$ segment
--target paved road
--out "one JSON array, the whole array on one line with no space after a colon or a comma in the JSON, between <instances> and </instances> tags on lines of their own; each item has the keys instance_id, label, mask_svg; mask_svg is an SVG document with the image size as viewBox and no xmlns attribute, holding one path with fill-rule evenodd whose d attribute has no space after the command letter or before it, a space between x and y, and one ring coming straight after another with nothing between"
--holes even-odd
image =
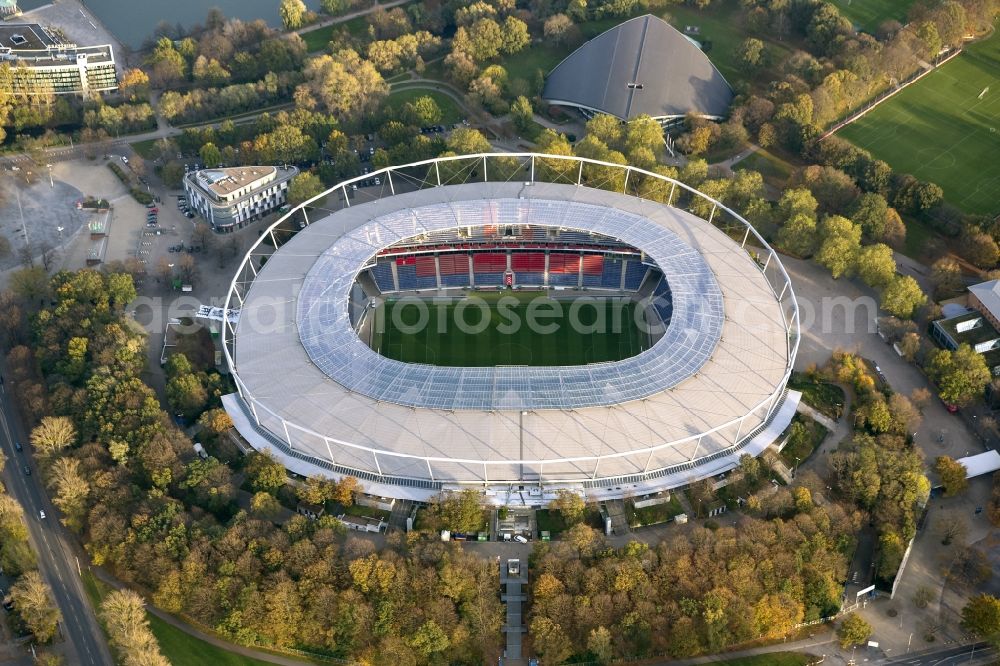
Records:
<instances>
[{"instance_id":1,"label":"paved road","mask_svg":"<svg viewBox=\"0 0 1000 666\"><path fill-rule=\"evenodd\" d=\"M71 547L71 538L56 517L55 510L39 487L40 474L30 454L25 431L16 412L12 407L12 400L5 387L0 385L0 446L8 458L2 477L7 490L24 508L31 543L38 556L39 571L52 589L55 601L63 616L61 629L66 642L67 663L89 666L104 666L113 662L107 645L85 593L79 576L77 556ZM24 452L16 452L13 443L16 439L24 444ZM23 471L25 464L32 469L32 476L26 476ZM44 520L39 519L39 510L44 510L48 517Z\"/></svg>"},{"instance_id":2,"label":"paved road","mask_svg":"<svg viewBox=\"0 0 1000 666\"><path fill-rule=\"evenodd\" d=\"M987 642L981 642L973 645L967 645L911 654L888 660L884 663L896 665L919 666L956 666L960 664L990 664L995 663L997 653Z\"/></svg>"}]
</instances>

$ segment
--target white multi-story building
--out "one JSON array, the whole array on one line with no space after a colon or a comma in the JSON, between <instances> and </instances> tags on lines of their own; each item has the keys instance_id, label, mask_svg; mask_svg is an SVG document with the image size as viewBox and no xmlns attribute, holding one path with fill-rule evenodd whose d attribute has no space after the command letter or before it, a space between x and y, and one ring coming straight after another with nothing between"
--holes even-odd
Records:
<instances>
[{"instance_id":1,"label":"white multi-story building","mask_svg":"<svg viewBox=\"0 0 1000 666\"><path fill-rule=\"evenodd\" d=\"M95 46L81 46L59 42L38 24L6 24L0 27L0 84L9 81L9 87L14 93L29 95L68 94L87 94L112 91L118 88L118 83L113 48L110 44Z\"/></svg>"},{"instance_id":2,"label":"white multi-story building","mask_svg":"<svg viewBox=\"0 0 1000 666\"><path fill-rule=\"evenodd\" d=\"M185 175L183 185L190 207L204 217L216 232L227 233L243 227L277 209L286 203L290 180L299 173L295 166L282 167L266 166L242 166L238 167L207 169L191 172Z\"/></svg>"}]
</instances>

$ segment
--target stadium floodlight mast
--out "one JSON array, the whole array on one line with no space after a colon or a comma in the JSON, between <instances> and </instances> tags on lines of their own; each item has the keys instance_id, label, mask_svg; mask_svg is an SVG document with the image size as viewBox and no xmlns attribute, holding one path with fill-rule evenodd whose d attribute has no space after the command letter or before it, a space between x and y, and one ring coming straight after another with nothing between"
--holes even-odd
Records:
<instances>
[{"instance_id":1,"label":"stadium floodlight mast","mask_svg":"<svg viewBox=\"0 0 1000 666\"><path fill-rule=\"evenodd\" d=\"M288 238L288 222L303 230L320 222L314 212L323 211L325 216L349 209L352 186L380 176L384 186L377 202L400 195L403 184L415 184L418 191L485 182L510 186L548 183L589 187L584 181L584 168L597 166L622 176L620 195L630 195L645 205L662 205L638 196L637 179L654 179L669 187L669 203L678 202L677 191L706 203L703 221L727 234L734 255L748 255L762 278L762 285L776 301L776 317L783 332L782 354L783 374L770 392L748 412L692 435L622 451L609 450L550 459L491 459L461 455L425 455L347 441L342 435L311 430L308 426L290 421L253 395L242 377L236 355L237 320L224 316L221 331L224 353L240 394L226 407L241 425L253 428L255 441L274 450L287 466L305 465L309 472L324 470L336 475L351 474L370 484L403 485L432 492L451 480L434 473L435 466L462 466L482 469L477 478L456 483L508 483L517 481L489 472L495 466L529 466L539 470L536 481L546 484L577 483L591 488L646 479L684 476L688 481L731 468L742 448L769 425L781 406L784 415L786 387L800 343L800 315L791 280L774 250L750 223L722 203L677 180L640 168L581 157L530 153L480 153L468 155L441 157L385 168L344 181L292 208L263 232L244 257L231 282L223 309L228 313L243 309L259 271L266 270L262 258L272 256L267 241L276 254ZM600 463L646 456L646 464L629 477L601 476ZM690 459L669 467L650 466L654 456L665 448L685 445L695 448ZM593 466L586 479L545 472L545 464L555 468L570 464ZM426 474L383 472L387 460L398 466L408 458L419 468L426 465ZM721 438L731 443L710 453L702 447L702 438ZM318 206L326 196L343 196L341 206L334 211ZM459 180L446 179L444 166L466 166ZM548 171L536 167L542 165L566 165L553 180L545 180ZM497 180L491 180L491 162L500 161ZM367 460L363 468L353 467L348 461ZM311 442L309 450L302 449L303 437ZM328 458L316 453L325 447ZM514 420L524 420L523 409ZM334 449L350 453L335 456Z\"/></svg>"}]
</instances>

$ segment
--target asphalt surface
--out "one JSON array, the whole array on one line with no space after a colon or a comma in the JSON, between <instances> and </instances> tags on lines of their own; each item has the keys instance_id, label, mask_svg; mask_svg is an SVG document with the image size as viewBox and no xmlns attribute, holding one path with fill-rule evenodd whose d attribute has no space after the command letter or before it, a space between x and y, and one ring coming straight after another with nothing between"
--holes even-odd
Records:
<instances>
[{"instance_id":1,"label":"asphalt surface","mask_svg":"<svg viewBox=\"0 0 1000 666\"><path fill-rule=\"evenodd\" d=\"M18 415L12 407L12 399L8 392L9 386L1 385L0 390L0 445L8 460L1 477L8 491L23 507L31 544L37 556L39 571L52 590L55 601L63 617L59 630L65 642L63 648L67 663L85 666L101 666L114 663L98 622L86 596L79 574L79 560L70 546L71 538L59 521L55 511L40 487L41 476L29 450L28 438ZM24 450L19 452L15 450L14 441L21 441ZM26 464L33 473L29 477L23 472ZM47 516L43 521L38 515L43 509Z\"/></svg>"},{"instance_id":2,"label":"asphalt surface","mask_svg":"<svg viewBox=\"0 0 1000 666\"><path fill-rule=\"evenodd\" d=\"M966 645L912 654L890 659L886 663L895 665L918 666L956 666L960 664L994 664L997 657L997 651L984 641L973 645Z\"/></svg>"}]
</instances>

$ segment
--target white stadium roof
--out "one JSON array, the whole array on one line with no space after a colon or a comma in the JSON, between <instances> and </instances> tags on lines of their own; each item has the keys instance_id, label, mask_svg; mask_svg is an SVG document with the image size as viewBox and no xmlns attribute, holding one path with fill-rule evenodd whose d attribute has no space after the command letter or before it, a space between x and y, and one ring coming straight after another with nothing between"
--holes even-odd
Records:
<instances>
[{"instance_id":1,"label":"white stadium roof","mask_svg":"<svg viewBox=\"0 0 1000 666\"><path fill-rule=\"evenodd\" d=\"M255 421L273 443L290 444L295 454L359 475L444 483L517 483L533 480L574 483L641 474L719 456L764 426L772 409L780 403L792 359L789 316L764 269L717 227L685 211L629 196L584 187L536 183L479 183L423 189L343 209L317 220L317 210L309 211L311 223L268 258L243 296L230 359L243 400L239 422ZM398 363L378 356L360 341L347 322L347 301L354 278L363 263L380 249L425 229L470 224L502 224L510 215L521 215L526 224L563 226L611 235L648 252L667 273L675 256L679 258L670 287L699 317L684 324L701 343L685 346L686 337L669 337L679 319L676 311L666 335L652 349L616 365L624 384L638 376L637 389L620 390L621 402L595 399L592 386L568 398L536 401L527 386L533 378L568 372L580 377L602 368L517 368L515 373L493 372L493 386L527 377L520 390L496 392L488 386L469 402L452 375L435 373L457 370ZM395 391L395 386L428 387L443 379L458 387L447 392ZM448 399L431 408L411 397L443 394ZM668 368L665 379L655 377L656 369ZM676 286L690 284L689 294ZM355 362L365 373L353 373ZM702 298L709 307L695 307ZM684 275L697 276L687 284Z\"/></svg>"}]
</instances>

